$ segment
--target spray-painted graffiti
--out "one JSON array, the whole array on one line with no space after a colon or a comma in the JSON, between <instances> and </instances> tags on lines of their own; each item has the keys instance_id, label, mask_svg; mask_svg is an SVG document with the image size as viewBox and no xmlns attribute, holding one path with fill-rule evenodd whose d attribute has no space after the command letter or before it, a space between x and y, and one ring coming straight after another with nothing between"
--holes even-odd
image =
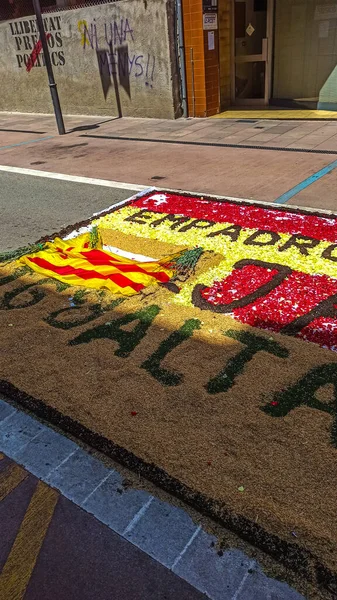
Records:
<instances>
[{"instance_id":1,"label":"spray-painted graffiti","mask_svg":"<svg viewBox=\"0 0 337 600\"><path fill-rule=\"evenodd\" d=\"M133 76L137 78L142 77L145 79L145 84L152 86L152 83L154 79L155 63L155 57L148 54L146 56L133 54L130 55L126 52L121 52L115 49L113 49L99 54L99 66L101 70L104 70L107 65L110 75Z\"/></svg>"},{"instance_id":2,"label":"spray-painted graffiti","mask_svg":"<svg viewBox=\"0 0 337 600\"><path fill-rule=\"evenodd\" d=\"M134 41L133 29L131 27L128 19L120 18L119 22L115 21L108 23L104 23L104 37L105 41L108 46L112 45L115 46L119 45L125 42ZM78 21L78 28L81 34L81 42L84 49L87 46L97 50L99 46L98 34L97 29L97 25L95 20L88 25L87 20Z\"/></svg>"},{"instance_id":3,"label":"spray-painted graffiti","mask_svg":"<svg viewBox=\"0 0 337 600\"><path fill-rule=\"evenodd\" d=\"M38 59L38 57L42 50L42 42L40 38L36 43L31 54L28 62L26 66L26 71L29 73L36 63ZM48 41L51 36L50 32L49 34L46 34L46 40Z\"/></svg>"},{"instance_id":4,"label":"spray-painted graffiti","mask_svg":"<svg viewBox=\"0 0 337 600\"><path fill-rule=\"evenodd\" d=\"M144 79L145 85L153 87L155 74L156 60L154 55L147 53L142 53L129 49L129 44L133 46L134 38L134 30L128 19L121 18L109 23L105 23L99 33L95 20L89 24L84 20L78 21L78 29L81 35L81 44L84 49L96 50L100 72L108 72L113 77L117 75L121 78L132 77ZM104 41L105 48L102 48L102 37Z\"/></svg>"},{"instance_id":5,"label":"spray-painted graffiti","mask_svg":"<svg viewBox=\"0 0 337 600\"><path fill-rule=\"evenodd\" d=\"M15 41L15 45L17 65L20 68L26 67L29 72L33 67L41 67L45 66L44 57L40 47L39 36L35 18L25 20L10 22L9 26ZM51 51L50 54L52 64L56 67L65 65L65 58L63 50L60 50L63 46L61 30L61 19L59 15L54 17L47 17L43 19L49 47Z\"/></svg>"}]
</instances>

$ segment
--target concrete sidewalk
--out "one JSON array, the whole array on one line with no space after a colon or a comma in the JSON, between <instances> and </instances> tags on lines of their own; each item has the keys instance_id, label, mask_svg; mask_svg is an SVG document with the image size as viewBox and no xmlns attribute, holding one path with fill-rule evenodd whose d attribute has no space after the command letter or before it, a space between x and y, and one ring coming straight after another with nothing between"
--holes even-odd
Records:
<instances>
[{"instance_id":1,"label":"concrete sidewalk","mask_svg":"<svg viewBox=\"0 0 337 600\"><path fill-rule=\"evenodd\" d=\"M337 122L277 121L260 121L252 119L192 119L172 121L137 119L106 119L90 117L65 118L68 135L58 137L53 116L12 114L0 113L0 164L67 174L115 180L135 184L150 185L273 202L293 204L337 211L336 186Z\"/></svg>"},{"instance_id":2,"label":"concrete sidewalk","mask_svg":"<svg viewBox=\"0 0 337 600\"><path fill-rule=\"evenodd\" d=\"M267 120L253 118L213 119L192 118L175 120L153 119L120 118L114 117L110 118L98 117L78 116L74 117L65 117L67 135L74 134L78 136L85 134L89 136L95 135L129 138L135 141L147 140L151 139L164 142L195 142L208 144L231 145L293 150L295 149L310 150L314 152L337 152L337 121ZM0 130L1 134L18 133L30 133L40 135L57 135L54 116L17 113L0 113ZM0 138L5 141L5 136Z\"/></svg>"}]
</instances>

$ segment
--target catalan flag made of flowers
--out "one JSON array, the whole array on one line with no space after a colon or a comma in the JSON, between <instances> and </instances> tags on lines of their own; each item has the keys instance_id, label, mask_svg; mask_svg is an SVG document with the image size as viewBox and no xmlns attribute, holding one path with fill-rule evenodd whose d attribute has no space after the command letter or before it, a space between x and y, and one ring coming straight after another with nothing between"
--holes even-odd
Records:
<instances>
[{"instance_id":1,"label":"catalan flag made of flowers","mask_svg":"<svg viewBox=\"0 0 337 600\"><path fill-rule=\"evenodd\" d=\"M166 261L139 262L105 251L102 247L90 248L90 234L86 233L70 240L63 240L57 237L53 242L47 243L44 249L38 252L21 257L20 262L26 264L35 271L47 277L55 278L70 285L96 289L107 288L113 293L129 296L139 293L144 287L157 283L164 283L170 280L172 273L170 269L165 267Z\"/></svg>"}]
</instances>

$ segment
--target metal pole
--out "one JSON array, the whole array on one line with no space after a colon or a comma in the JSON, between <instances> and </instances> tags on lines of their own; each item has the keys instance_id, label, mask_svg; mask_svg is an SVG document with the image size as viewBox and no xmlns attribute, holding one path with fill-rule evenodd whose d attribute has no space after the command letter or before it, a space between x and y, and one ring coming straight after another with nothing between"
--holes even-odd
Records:
<instances>
[{"instance_id":1,"label":"metal pole","mask_svg":"<svg viewBox=\"0 0 337 600\"><path fill-rule=\"evenodd\" d=\"M178 25L179 55L180 69L181 79L182 101L183 115L186 119L188 117L187 94L186 78L185 59L185 51L184 38L183 23L182 0L177 0L177 17Z\"/></svg>"},{"instance_id":2,"label":"metal pole","mask_svg":"<svg viewBox=\"0 0 337 600\"><path fill-rule=\"evenodd\" d=\"M43 51L46 66L48 77L50 90L59 134L64 136L65 130L61 108L56 84L54 78L52 66L50 58L49 50L45 32L44 27L43 21L41 13L40 0L33 0L33 5L35 13Z\"/></svg>"}]
</instances>

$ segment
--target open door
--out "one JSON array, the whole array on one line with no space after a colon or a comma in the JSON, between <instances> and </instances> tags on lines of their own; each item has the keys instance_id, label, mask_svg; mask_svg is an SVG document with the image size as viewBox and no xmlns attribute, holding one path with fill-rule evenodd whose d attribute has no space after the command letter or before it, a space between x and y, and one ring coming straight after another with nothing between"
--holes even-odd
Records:
<instances>
[{"instance_id":1,"label":"open door","mask_svg":"<svg viewBox=\"0 0 337 600\"><path fill-rule=\"evenodd\" d=\"M234 6L233 15L234 19L233 28L234 34L232 76L232 103L240 105L267 105L270 97L273 15L273 0L233 0Z\"/></svg>"}]
</instances>

